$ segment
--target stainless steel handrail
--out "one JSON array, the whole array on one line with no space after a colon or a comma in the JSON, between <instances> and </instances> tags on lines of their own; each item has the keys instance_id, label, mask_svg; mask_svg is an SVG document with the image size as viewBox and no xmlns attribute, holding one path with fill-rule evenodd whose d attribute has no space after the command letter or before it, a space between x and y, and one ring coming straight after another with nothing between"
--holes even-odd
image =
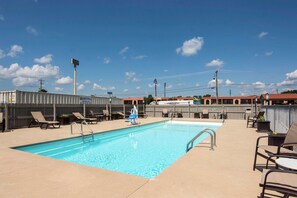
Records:
<instances>
[{"instance_id":1,"label":"stainless steel handrail","mask_svg":"<svg viewBox=\"0 0 297 198\"><path fill-rule=\"evenodd\" d=\"M93 142L94 140L94 136L93 131L86 121L84 119L80 124L80 129L77 123L76 122L72 122L70 126L71 126L71 134L73 134L73 126L74 124L76 128L77 128L81 135L83 139L83 142L85 142L85 136L87 135L87 136L91 135L92 139ZM89 131L84 131L83 129L83 125L86 125L88 127ZM84 133L89 132L89 134L86 134Z\"/></svg>"},{"instance_id":2,"label":"stainless steel handrail","mask_svg":"<svg viewBox=\"0 0 297 198\"><path fill-rule=\"evenodd\" d=\"M214 148L212 147L216 146L216 134L214 130L209 128L208 128L206 129L205 129L199 132L194 138L189 141L186 148L186 152L187 152L191 149L193 148L193 144L195 140L201 136L202 134L207 133L210 135L211 139L211 150L214 150Z\"/></svg>"}]
</instances>

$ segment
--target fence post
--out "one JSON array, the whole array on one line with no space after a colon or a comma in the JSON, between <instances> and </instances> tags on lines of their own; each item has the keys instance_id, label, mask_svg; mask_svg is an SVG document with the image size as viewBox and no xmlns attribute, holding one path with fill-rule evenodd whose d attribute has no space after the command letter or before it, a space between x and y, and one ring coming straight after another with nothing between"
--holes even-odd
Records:
<instances>
[{"instance_id":1,"label":"fence post","mask_svg":"<svg viewBox=\"0 0 297 198\"><path fill-rule=\"evenodd\" d=\"M126 117L125 104L123 104L123 108L124 118L126 118Z\"/></svg>"},{"instance_id":2,"label":"fence post","mask_svg":"<svg viewBox=\"0 0 297 198\"><path fill-rule=\"evenodd\" d=\"M157 104L154 104L154 118L155 116L155 105Z\"/></svg>"},{"instance_id":3,"label":"fence post","mask_svg":"<svg viewBox=\"0 0 297 198\"><path fill-rule=\"evenodd\" d=\"M276 108L274 107L273 121L274 123L273 124L274 126L273 131L275 131L276 123Z\"/></svg>"},{"instance_id":4,"label":"fence post","mask_svg":"<svg viewBox=\"0 0 297 198\"><path fill-rule=\"evenodd\" d=\"M56 107L54 102L53 105L53 120L56 121Z\"/></svg>"},{"instance_id":5,"label":"fence post","mask_svg":"<svg viewBox=\"0 0 297 198\"><path fill-rule=\"evenodd\" d=\"M8 123L9 123L8 118L9 117L8 114L8 105L9 104L5 103L5 117L4 115L5 119L5 131L8 131L9 128Z\"/></svg>"},{"instance_id":6,"label":"fence post","mask_svg":"<svg viewBox=\"0 0 297 198\"><path fill-rule=\"evenodd\" d=\"M190 117L190 103L188 103L188 109L189 119Z\"/></svg>"},{"instance_id":7,"label":"fence post","mask_svg":"<svg viewBox=\"0 0 297 198\"><path fill-rule=\"evenodd\" d=\"M290 128L291 124L291 104L289 104L289 127L287 128Z\"/></svg>"},{"instance_id":8,"label":"fence post","mask_svg":"<svg viewBox=\"0 0 297 198\"><path fill-rule=\"evenodd\" d=\"M86 109L85 102L83 102L83 116L86 117Z\"/></svg>"}]
</instances>

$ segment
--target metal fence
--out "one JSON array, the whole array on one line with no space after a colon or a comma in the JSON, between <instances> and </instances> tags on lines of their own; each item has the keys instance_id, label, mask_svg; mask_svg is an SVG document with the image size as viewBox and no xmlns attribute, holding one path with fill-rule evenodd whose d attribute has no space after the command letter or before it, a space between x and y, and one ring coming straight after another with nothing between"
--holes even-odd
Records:
<instances>
[{"instance_id":1,"label":"metal fence","mask_svg":"<svg viewBox=\"0 0 297 198\"><path fill-rule=\"evenodd\" d=\"M266 106L262 107L262 110L265 111L265 119L269 121L270 121L270 126L271 130L276 131L282 133L286 133L288 129L291 125L293 122L297 122L297 105L278 105L274 106Z\"/></svg>"},{"instance_id":2,"label":"metal fence","mask_svg":"<svg viewBox=\"0 0 297 198\"><path fill-rule=\"evenodd\" d=\"M167 109L169 113L170 112L173 112L174 114L178 114L182 117L187 118L201 118L201 116L202 112L206 110L208 113L208 117L216 119L216 118L220 118L220 117L223 113L227 119L246 119L247 115L252 114L254 113L256 106L249 104L245 105L192 105L148 105L146 108L146 114L151 117L161 117L162 115L163 109Z\"/></svg>"},{"instance_id":3,"label":"metal fence","mask_svg":"<svg viewBox=\"0 0 297 198\"><path fill-rule=\"evenodd\" d=\"M47 120L56 120L63 114L71 114L74 112L80 112L82 115L89 116L91 109L95 113L103 113L103 110L106 109L113 113L117 112L121 112L129 116L130 111L133 107L132 105L114 104L98 104L100 105L92 104L73 104L75 105L69 104L0 104L0 112L4 112L5 126L6 130L14 129L19 128L28 127L30 122L32 119L31 111L40 111L44 116ZM138 105L138 111L143 113L143 105Z\"/></svg>"}]
</instances>

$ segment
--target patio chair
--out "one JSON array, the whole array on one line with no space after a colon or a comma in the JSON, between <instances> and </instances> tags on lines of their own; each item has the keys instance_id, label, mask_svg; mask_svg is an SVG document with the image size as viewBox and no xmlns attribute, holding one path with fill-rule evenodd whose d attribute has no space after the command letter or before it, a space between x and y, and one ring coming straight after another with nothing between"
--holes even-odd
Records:
<instances>
[{"instance_id":1,"label":"patio chair","mask_svg":"<svg viewBox=\"0 0 297 198\"><path fill-rule=\"evenodd\" d=\"M73 112L73 114L75 117L77 122L87 121L85 122L89 123L93 123L93 122L97 123L97 121L98 123L97 118L86 118L82 115L80 114L82 113L77 112Z\"/></svg>"},{"instance_id":2,"label":"patio chair","mask_svg":"<svg viewBox=\"0 0 297 198\"><path fill-rule=\"evenodd\" d=\"M268 138L268 136L261 136L257 138L255 153L254 159L253 170L255 170L257 161L257 157L258 155L266 159L270 159L268 158L273 155L288 154L296 154L296 152L292 150L291 150L287 147L296 146L297 144L297 123L293 123L289 129L286 135L284 142L278 146L266 145L259 145L261 139L266 138ZM263 151L259 153L259 149ZM274 161L274 160L270 158L273 163Z\"/></svg>"},{"instance_id":3,"label":"patio chair","mask_svg":"<svg viewBox=\"0 0 297 198\"><path fill-rule=\"evenodd\" d=\"M28 127L30 128L31 124L34 122L36 122L38 125L42 130L44 125L46 130L47 129L49 125L53 126L54 129L56 124L57 126L58 124L58 128L60 128L60 122L58 121L48 121L44 118L43 114L39 111L35 112L31 112L31 114L33 118L30 123Z\"/></svg>"},{"instance_id":4,"label":"patio chair","mask_svg":"<svg viewBox=\"0 0 297 198\"><path fill-rule=\"evenodd\" d=\"M162 117L168 117L168 109L163 109L162 112Z\"/></svg>"},{"instance_id":5,"label":"patio chair","mask_svg":"<svg viewBox=\"0 0 297 198\"><path fill-rule=\"evenodd\" d=\"M3 117L3 112L0 112L0 124L2 128L2 132L4 132L5 128L5 121Z\"/></svg>"},{"instance_id":6,"label":"patio chair","mask_svg":"<svg viewBox=\"0 0 297 198\"><path fill-rule=\"evenodd\" d=\"M258 113L259 114L252 117L248 116L247 119L247 127L248 129L249 124L252 123L252 127L256 126L255 125L255 124L260 117L264 116L265 112L263 111L261 111Z\"/></svg>"},{"instance_id":7,"label":"patio chair","mask_svg":"<svg viewBox=\"0 0 297 198\"><path fill-rule=\"evenodd\" d=\"M260 195L260 198L264 198L267 190L271 191L275 191L284 195L281 197L297 196L297 172L295 171L271 169L264 169L262 175L261 181L260 183L260 187L262 187L262 191ZM269 195L271 195L270 192Z\"/></svg>"}]
</instances>

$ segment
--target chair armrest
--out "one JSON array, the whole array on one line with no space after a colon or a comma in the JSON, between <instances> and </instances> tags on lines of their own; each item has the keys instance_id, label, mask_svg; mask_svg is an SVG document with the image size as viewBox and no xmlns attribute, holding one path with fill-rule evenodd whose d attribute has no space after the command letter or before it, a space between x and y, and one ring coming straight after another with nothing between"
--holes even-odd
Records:
<instances>
[{"instance_id":1,"label":"chair armrest","mask_svg":"<svg viewBox=\"0 0 297 198\"><path fill-rule=\"evenodd\" d=\"M286 153L284 154L275 154L268 157L266 163L266 168L267 170L269 161L273 161L271 159L275 157L276 158L287 158L296 159L297 161L297 153L295 154Z\"/></svg>"},{"instance_id":2,"label":"chair armrest","mask_svg":"<svg viewBox=\"0 0 297 198\"><path fill-rule=\"evenodd\" d=\"M267 138L269 137L267 136L261 136L257 138L256 147L260 146L259 145L260 139Z\"/></svg>"},{"instance_id":3,"label":"chair armrest","mask_svg":"<svg viewBox=\"0 0 297 198\"><path fill-rule=\"evenodd\" d=\"M297 176L297 171L283 170L275 169L272 169L268 170L264 178L264 180L263 185L266 186L267 180L267 178L271 173L276 172L283 173L296 174Z\"/></svg>"}]
</instances>

